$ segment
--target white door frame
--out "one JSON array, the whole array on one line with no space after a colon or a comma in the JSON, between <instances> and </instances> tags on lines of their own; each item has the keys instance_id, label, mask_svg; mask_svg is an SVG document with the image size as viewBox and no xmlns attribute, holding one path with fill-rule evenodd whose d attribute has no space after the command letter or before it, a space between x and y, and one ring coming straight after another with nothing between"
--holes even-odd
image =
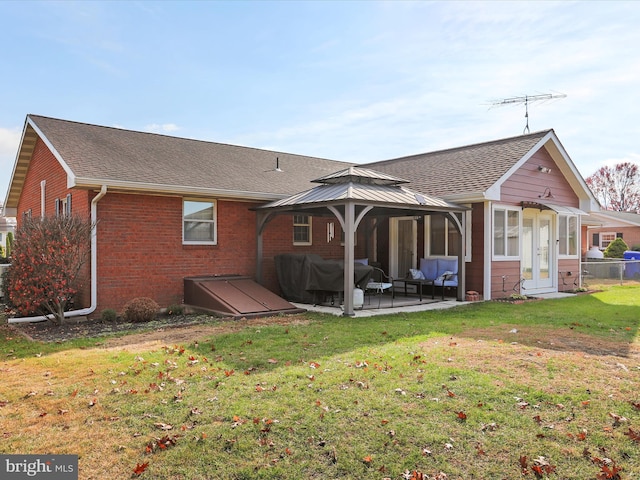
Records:
<instances>
[{"instance_id":1,"label":"white door frame","mask_svg":"<svg viewBox=\"0 0 640 480\"><path fill-rule=\"evenodd\" d=\"M553 292L557 291L557 251L555 215L549 211L540 211L532 209L524 209L523 214L521 269L523 294L531 294Z\"/></svg>"}]
</instances>

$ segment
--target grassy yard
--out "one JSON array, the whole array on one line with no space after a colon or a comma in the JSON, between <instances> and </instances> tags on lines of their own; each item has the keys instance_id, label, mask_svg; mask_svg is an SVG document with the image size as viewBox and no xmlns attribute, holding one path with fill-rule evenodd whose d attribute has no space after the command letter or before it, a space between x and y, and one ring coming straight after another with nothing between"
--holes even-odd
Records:
<instances>
[{"instance_id":1,"label":"grassy yard","mask_svg":"<svg viewBox=\"0 0 640 480\"><path fill-rule=\"evenodd\" d=\"M164 341L147 341L139 335L116 339L89 339L53 344L30 342L6 327L0 329L0 453L78 453L81 479L400 479L404 478L457 479L640 479L640 350L637 338L640 315L640 287L611 287L601 292L564 299L515 304L486 302L439 311L355 319L310 314L275 318L276 324L249 321L220 323L215 331L196 330L188 341L174 343L169 329Z\"/></svg>"}]
</instances>

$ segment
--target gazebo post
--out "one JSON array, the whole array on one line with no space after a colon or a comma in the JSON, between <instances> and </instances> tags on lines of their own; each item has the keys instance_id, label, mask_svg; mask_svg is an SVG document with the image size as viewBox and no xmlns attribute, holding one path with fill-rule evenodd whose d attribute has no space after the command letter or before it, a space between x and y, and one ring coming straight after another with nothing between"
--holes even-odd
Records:
<instances>
[{"instance_id":1,"label":"gazebo post","mask_svg":"<svg viewBox=\"0 0 640 480\"><path fill-rule=\"evenodd\" d=\"M347 201L345 205L345 216L344 221L345 231L344 254L344 307L343 316L355 316L354 307L353 295L354 287L354 262L355 258L354 253L355 221L355 206L353 202Z\"/></svg>"},{"instance_id":2,"label":"gazebo post","mask_svg":"<svg viewBox=\"0 0 640 480\"><path fill-rule=\"evenodd\" d=\"M259 284L263 284L263 234L266 224L271 220L273 216L271 212L258 211L256 215L256 229L257 233L256 246L256 280Z\"/></svg>"}]
</instances>

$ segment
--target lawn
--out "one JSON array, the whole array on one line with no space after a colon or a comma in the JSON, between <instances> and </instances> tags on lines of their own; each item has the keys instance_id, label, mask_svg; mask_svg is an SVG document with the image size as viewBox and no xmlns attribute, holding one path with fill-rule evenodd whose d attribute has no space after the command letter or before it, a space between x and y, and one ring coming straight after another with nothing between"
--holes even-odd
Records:
<instances>
[{"instance_id":1,"label":"lawn","mask_svg":"<svg viewBox=\"0 0 640 480\"><path fill-rule=\"evenodd\" d=\"M0 417L0 453L38 453L79 454L80 479L392 479L412 478L449 479L640 479L640 391L640 350L637 337L640 315L640 287L614 287L592 294L518 304L483 302L447 310L356 319L312 314L276 318L270 321L220 322L208 329L181 330L181 343L175 343L170 329L162 341L146 341L144 336L87 339L49 344L30 342L6 327L0 328Z\"/></svg>"}]
</instances>

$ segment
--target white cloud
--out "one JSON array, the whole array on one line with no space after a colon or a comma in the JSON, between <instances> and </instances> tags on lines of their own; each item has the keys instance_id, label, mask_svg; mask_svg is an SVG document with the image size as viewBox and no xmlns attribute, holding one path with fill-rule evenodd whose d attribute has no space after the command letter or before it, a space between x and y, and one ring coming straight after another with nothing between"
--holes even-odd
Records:
<instances>
[{"instance_id":1,"label":"white cloud","mask_svg":"<svg viewBox=\"0 0 640 480\"><path fill-rule=\"evenodd\" d=\"M21 134L21 130L17 128L10 129L8 128L0 128L0 156L5 157L3 156L9 155L15 157L19 145Z\"/></svg>"},{"instance_id":2,"label":"white cloud","mask_svg":"<svg viewBox=\"0 0 640 480\"><path fill-rule=\"evenodd\" d=\"M21 136L21 130L16 128L0 128L0 173L0 202L4 202L9 183Z\"/></svg>"},{"instance_id":3,"label":"white cloud","mask_svg":"<svg viewBox=\"0 0 640 480\"><path fill-rule=\"evenodd\" d=\"M165 124L150 124L145 126L144 129L145 131L155 133L166 133L179 131L181 129L178 125L171 123Z\"/></svg>"}]
</instances>

